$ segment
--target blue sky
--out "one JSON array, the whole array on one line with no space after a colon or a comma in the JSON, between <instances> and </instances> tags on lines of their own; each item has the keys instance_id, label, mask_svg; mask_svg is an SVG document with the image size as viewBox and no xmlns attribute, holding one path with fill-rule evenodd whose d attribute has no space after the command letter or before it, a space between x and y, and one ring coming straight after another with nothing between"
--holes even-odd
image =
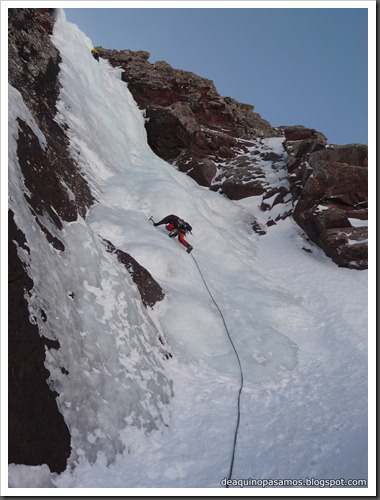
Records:
<instances>
[{"instance_id":1,"label":"blue sky","mask_svg":"<svg viewBox=\"0 0 380 500\"><path fill-rule=\"evenodd\" d=\"M182 2L166 2L170 7L161 7L159 2L149 2L149 6L156 3L158 8L65 8L67 20L76 24L97 45L110 49L144 50L150 53L149 61L165 60L175 68L194 72L198 75L212 80L221 95L233 97L238 101L254 105L255 111L274 126L298 124L317 129L326 135L329 144L368 143L368 2L317 2L322 8L304 8L306 4L316 6L315 2L292 2L297 8L249 8L254 2L242 2L247 8L177 8ZM192 5L221 5L220 2L193 2ZM107 5L132 5L127 2L107 2ZM337 5L355 5L355 8L332 8ZM237 3L227 2L231 7Z\"/></svg>"}]
</instances>

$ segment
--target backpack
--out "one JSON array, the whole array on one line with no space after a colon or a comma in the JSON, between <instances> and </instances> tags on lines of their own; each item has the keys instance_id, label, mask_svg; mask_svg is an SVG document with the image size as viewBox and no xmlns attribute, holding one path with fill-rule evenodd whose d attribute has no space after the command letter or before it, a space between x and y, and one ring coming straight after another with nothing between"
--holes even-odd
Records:
<instances>
[{"instance_id":1,"label":"backpack","mask_svg":"<svg viewBox=\"0 0 380 500\"><path fill-rule=\"evenodd\" d=\"M179 218L177 222L178 224L178 229L182 231L183 232L188 232L192 230L192 228L187 222L182 219Z\"/></svg>"}]
</instances>

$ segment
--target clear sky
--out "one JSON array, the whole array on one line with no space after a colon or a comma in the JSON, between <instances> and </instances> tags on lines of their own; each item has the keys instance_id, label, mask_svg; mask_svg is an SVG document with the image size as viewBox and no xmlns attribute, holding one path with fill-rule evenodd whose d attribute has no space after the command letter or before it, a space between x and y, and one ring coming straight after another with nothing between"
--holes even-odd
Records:
<instances>
[{"instance_id":1,"label":"clear sky","mask_svg":"<svg viewBox=\"0 0 380 500\"><path fill-rule=\"evenodd\" d=\"M164 60L175 68L190 71L213 81L220 95L232 97L241 102L254 105L254 110L273 125L300 125L316 129L326 135L329 144L368 143L368 2L323 2L292 2L293 8L269 7L272 2L237 2L248 6L235 8L236 2L193 2L191 8L178 8L184 2L165 2L164 8L160 2L148 2L158 7L130 8L131 4L142 6L146 2L101 2L101 5L119 6L123 8L81 8L94 3L69 3L79 8L64 8L67 20L76 24L92 41L94 45L110 49L144 50L150 53L149 62ZM337 5L354 5L354 8L336 8ZM266 4L268 8L251 7Z\"/></svg>"}]
</instances>

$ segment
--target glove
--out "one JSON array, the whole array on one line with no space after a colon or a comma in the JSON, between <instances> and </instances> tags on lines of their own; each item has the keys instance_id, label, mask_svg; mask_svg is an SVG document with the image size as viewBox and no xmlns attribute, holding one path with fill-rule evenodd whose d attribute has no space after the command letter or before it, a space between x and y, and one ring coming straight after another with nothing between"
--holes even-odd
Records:
<instances>
[{"instance_id":1,"label":"glove","mask_svg":"<svg viewBox=\"0 0 380 500\"><path fill-rule=\"evenodd\" d=\"M156 228L158 225L158 223L155 222L154 225Z\"/></svg>"}]
</instances>

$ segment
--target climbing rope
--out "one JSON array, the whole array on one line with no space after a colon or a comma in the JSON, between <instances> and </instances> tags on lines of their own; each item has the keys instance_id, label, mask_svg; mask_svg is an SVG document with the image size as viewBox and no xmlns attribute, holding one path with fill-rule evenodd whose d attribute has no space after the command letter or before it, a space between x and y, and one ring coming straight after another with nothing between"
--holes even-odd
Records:
<instances>
[{"instance_id":1,"label":"climbing rope","mask_svg":"<svg viewBox=\"0 0 380 500\"><path fill-rule=\"evenodd\" d=\"M208 286L200 268L194 256L190 254L194 261L198 269L199 273L206 288L221 317L228 337L236 356L239 367L240 373L240 385L238 393L237 404L237 419L234 437L232 454L228 479L231 479L233 470L237 437L240 421L240 399L243 386L243 373L239 356L231 337L226 323L222 312L215 300ZM227 483L225 487L228 487Z\"/></svg>"}]
</instances>

